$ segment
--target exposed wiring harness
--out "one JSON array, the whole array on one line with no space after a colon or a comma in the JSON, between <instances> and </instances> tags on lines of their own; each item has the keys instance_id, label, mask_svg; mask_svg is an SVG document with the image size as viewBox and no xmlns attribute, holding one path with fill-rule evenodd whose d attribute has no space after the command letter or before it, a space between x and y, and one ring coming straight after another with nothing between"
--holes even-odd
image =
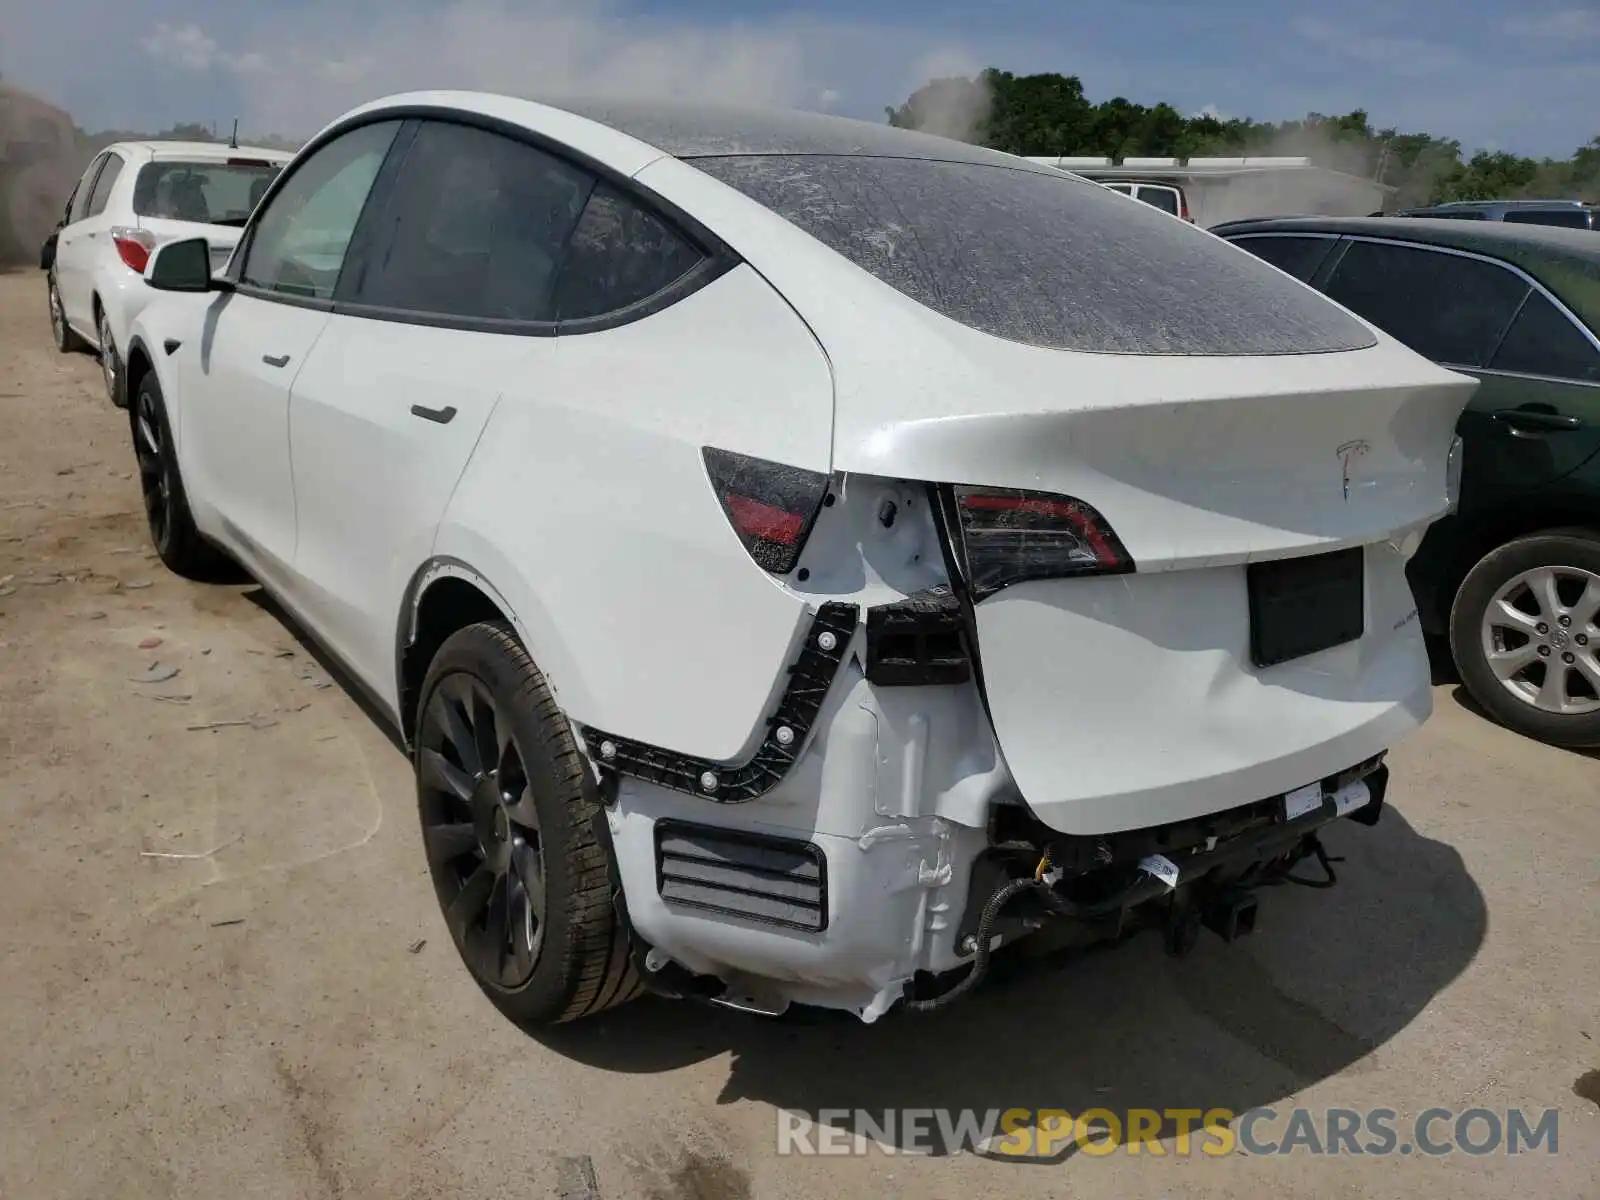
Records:
<instances>
[{"instance_id":1,"label":"exposed wiring harness","mask_svg":"<svg viewBox=\"0 0 1600 1200\"><path fill-rule=\"evenodd\" d=\"M931 998L905 1001L906 1011L924 1013L943 1009L972 991L988 973L992 952L993 930L1000 915L1019 895L1035 893L1047 908L1059 915L1071 918L1095 917L1122 906L1152 884L1152 877L1144 874L1115 895L1091 904L1076 904L1055 892L1050 849L1046 848L1031 877L1017 878L997 889L981 911L975 937L974 961L966 974L950 989ZM1316 888L1331 888L1338 880L1332 864L1343 860L1329 855L1317 836L1311 833L1281 865L1263 877L1241 880L1253 887L1289 883ZM1314 855L1326 876L1323 880L1310 879L1292 874L1293 868L1305 859Z\"/></svg>"},{"instance_id":2,"label":"exposed wiring harness","mask_svg":"<svg viewBox=\"0 0 1600 1200\"><path fill-rule=\"evenodd\" d=\"M1047 880L1051 865L1051 853L1046 849L1032 876L1016 879L996 890L981 912L975 936L976 945L973 965L953 987L937 996L922 1000L907 1000L905 1007L910 1012L931 1012L948 1006L974 989L987 974L991 957L994 926L1001 913L1016 897L1029 892L1035 893L1049 909L1061 916L1081 918L1091 917L1120 906L1148 883L1148 878L1137 879L1116 896L1089 905L1077 904L1056 893L1052 882Z\"/></svg>"}]
</instances>

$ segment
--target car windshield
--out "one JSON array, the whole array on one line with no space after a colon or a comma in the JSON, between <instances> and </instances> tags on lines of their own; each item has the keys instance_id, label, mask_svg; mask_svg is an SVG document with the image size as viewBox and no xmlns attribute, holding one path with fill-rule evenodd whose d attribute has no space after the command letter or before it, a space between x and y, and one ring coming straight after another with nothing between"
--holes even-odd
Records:
<instances>
[{"instance_id":1,"label":"car windshield","mask_svg":"<svg viewBox=\"0 0 1600 1200\"><path fill-rule=\"evenodd\" d=\"M1097 185L1062 172L866 155L781 155L692 157L691 164L756 200L906 296L974 329L1028 345L1062 350L1151 355L1267 355L1352 350L1375 344L1369 330L1322 297L1248 253L1146 205L1131 205Z\"/></svg>"},{"instance_id":2,"label":"car windshield","mask_svg":"<svg viewBox=\"0 0 1600 1200\"><path fill-rule=\"evenodd\" d=\"M214 224L243 225L273 178L281 171L280 165L255 161L245 162L160 160L143 165L136 181L133 204L136 216Z\"/></svg>"}]
</instances>

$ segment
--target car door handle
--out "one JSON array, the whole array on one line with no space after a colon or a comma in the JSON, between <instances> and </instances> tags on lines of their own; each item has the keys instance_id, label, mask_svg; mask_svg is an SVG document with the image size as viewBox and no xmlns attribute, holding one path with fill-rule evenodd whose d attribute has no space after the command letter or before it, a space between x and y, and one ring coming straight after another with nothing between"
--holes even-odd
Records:
<instances>
[{"instance_id":1,"label":"car door handle","mask_svg":"<svg viewBox=\"0 0 1600 1200\"><path fill-rule=\"evenodd\" d=\"M440 424L448 424L457 413L457 409L451 405L441 409L433 409L420 405L414 405L409 409L412 415Z\"/></svg>"},{"instance_id":2,"label":"car door handle","mask_svg":"<svg viewBox=\"0 0 1600 1200\"><path fill-rule=\"evenodd\" d=\"M1493 419L1509 427L1513 433L1529 430L1549 432L1571 431L1581 429L1585 423L1578 417L1556 413L1525 409L1503 409L1493 413Z\"/></svg>"},{"instance_id":3,"label":"car door handle","mask_svg":"<svg viewBox=\"0 0 1600 1200\"><path fill-rule=\"evenodd\" d=\"M290 359L290 355L281 355L277 356L267 355L263 355L262 360L265 364L276 368L280 368L286 366Z\"/></svg>"}]
</instances>

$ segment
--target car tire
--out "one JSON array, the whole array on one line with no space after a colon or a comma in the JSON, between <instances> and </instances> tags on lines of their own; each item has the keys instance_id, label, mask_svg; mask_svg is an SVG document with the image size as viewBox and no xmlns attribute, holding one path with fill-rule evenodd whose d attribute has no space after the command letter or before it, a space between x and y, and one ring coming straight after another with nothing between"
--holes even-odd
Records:
<instances>
[{"instance_id":1,"label":"car tire","mask_svg":"<svg viewBox=\"0 0 1600 1200\"><path fill-rule=\"evenodd\" d=\"M237 571L227 556L197 530L188 504L159 382L152 370L141 378L129 416L139 479L152 543L164 565L180 576L197 581L212 582L233 577Z\"/></svg>"},{"instance_id":2,"label":"car tire","mask_svg":"<svg viewBox=\"0 0 1600 1200\"><path fill-rule=\"evenodd\" d=\"M128 404L122 385L125 375L124 367L120 356L116 349L108 317L98 302L95 306L97 317L97 336L99 343L98 355L108 398L114 407L125 408Z\"/></svg>"},{"instance_id":3,"label":"car tire","mask_svg":"<svg viewBox=\"0 0 1600 1200\"><path fill-rule=\"evenodd\" d=\"M1451 651L1465 688L1486 712L1506 727L1552 745L1573 748L1600 747L1600 606L1600 532L1581 529L1558 529L1518 538L1486 554L1468 573L1456 595L1450 618Z\"/></svg>"},{"instance_id":4,"label":"car tire","mask_svg":"<svg viewBox=\"0 0 1600 1200\"><path fill-rule=\"evenodd\" d=\"M53 339L58 351L65 354L77 352L85 348L82 339L72 330L67 322L61 301L54 271L52 269L47 278L47 300L49 308Z\"/></svg>"},{"instance_id":5,"label":"car tire","mask_svg":"<svg viewBox=\"0 0 1600 1200\"><path fill-rule=\"evenodd\" d=\"M507 623L496 621L470 625L445 640L430 666L420 693L414 753L420 823L429 869L450 936L477 985L504 1015L524 1027L543 1027L585 1017L635 998L642 990L631 960L631 939L612 901L616 885L599 824L604 821L590 770L544 678Z\"/></svg>"}]
</instances>

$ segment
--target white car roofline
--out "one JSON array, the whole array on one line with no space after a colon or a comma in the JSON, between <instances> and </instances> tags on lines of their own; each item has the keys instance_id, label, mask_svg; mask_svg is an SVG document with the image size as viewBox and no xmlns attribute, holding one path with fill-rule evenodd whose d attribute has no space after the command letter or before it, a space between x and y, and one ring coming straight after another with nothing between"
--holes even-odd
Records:
<instances>
[{"instance_id":1,"label":"white car roofline","mask_svg":"<svg viewBox=\"0 0 1600 1200\"><path fill-rule=\"evenodd\" d=\"M517 126L534 135L546 137L629 178L659 158L674 157L665 150L602 123L549 104L497 93L459 90L434 90L391 94L348 111L319 130L306 144L313 142L334 129L356 119L425 108L452 110Z\"/></svg>"}]
</instances>

